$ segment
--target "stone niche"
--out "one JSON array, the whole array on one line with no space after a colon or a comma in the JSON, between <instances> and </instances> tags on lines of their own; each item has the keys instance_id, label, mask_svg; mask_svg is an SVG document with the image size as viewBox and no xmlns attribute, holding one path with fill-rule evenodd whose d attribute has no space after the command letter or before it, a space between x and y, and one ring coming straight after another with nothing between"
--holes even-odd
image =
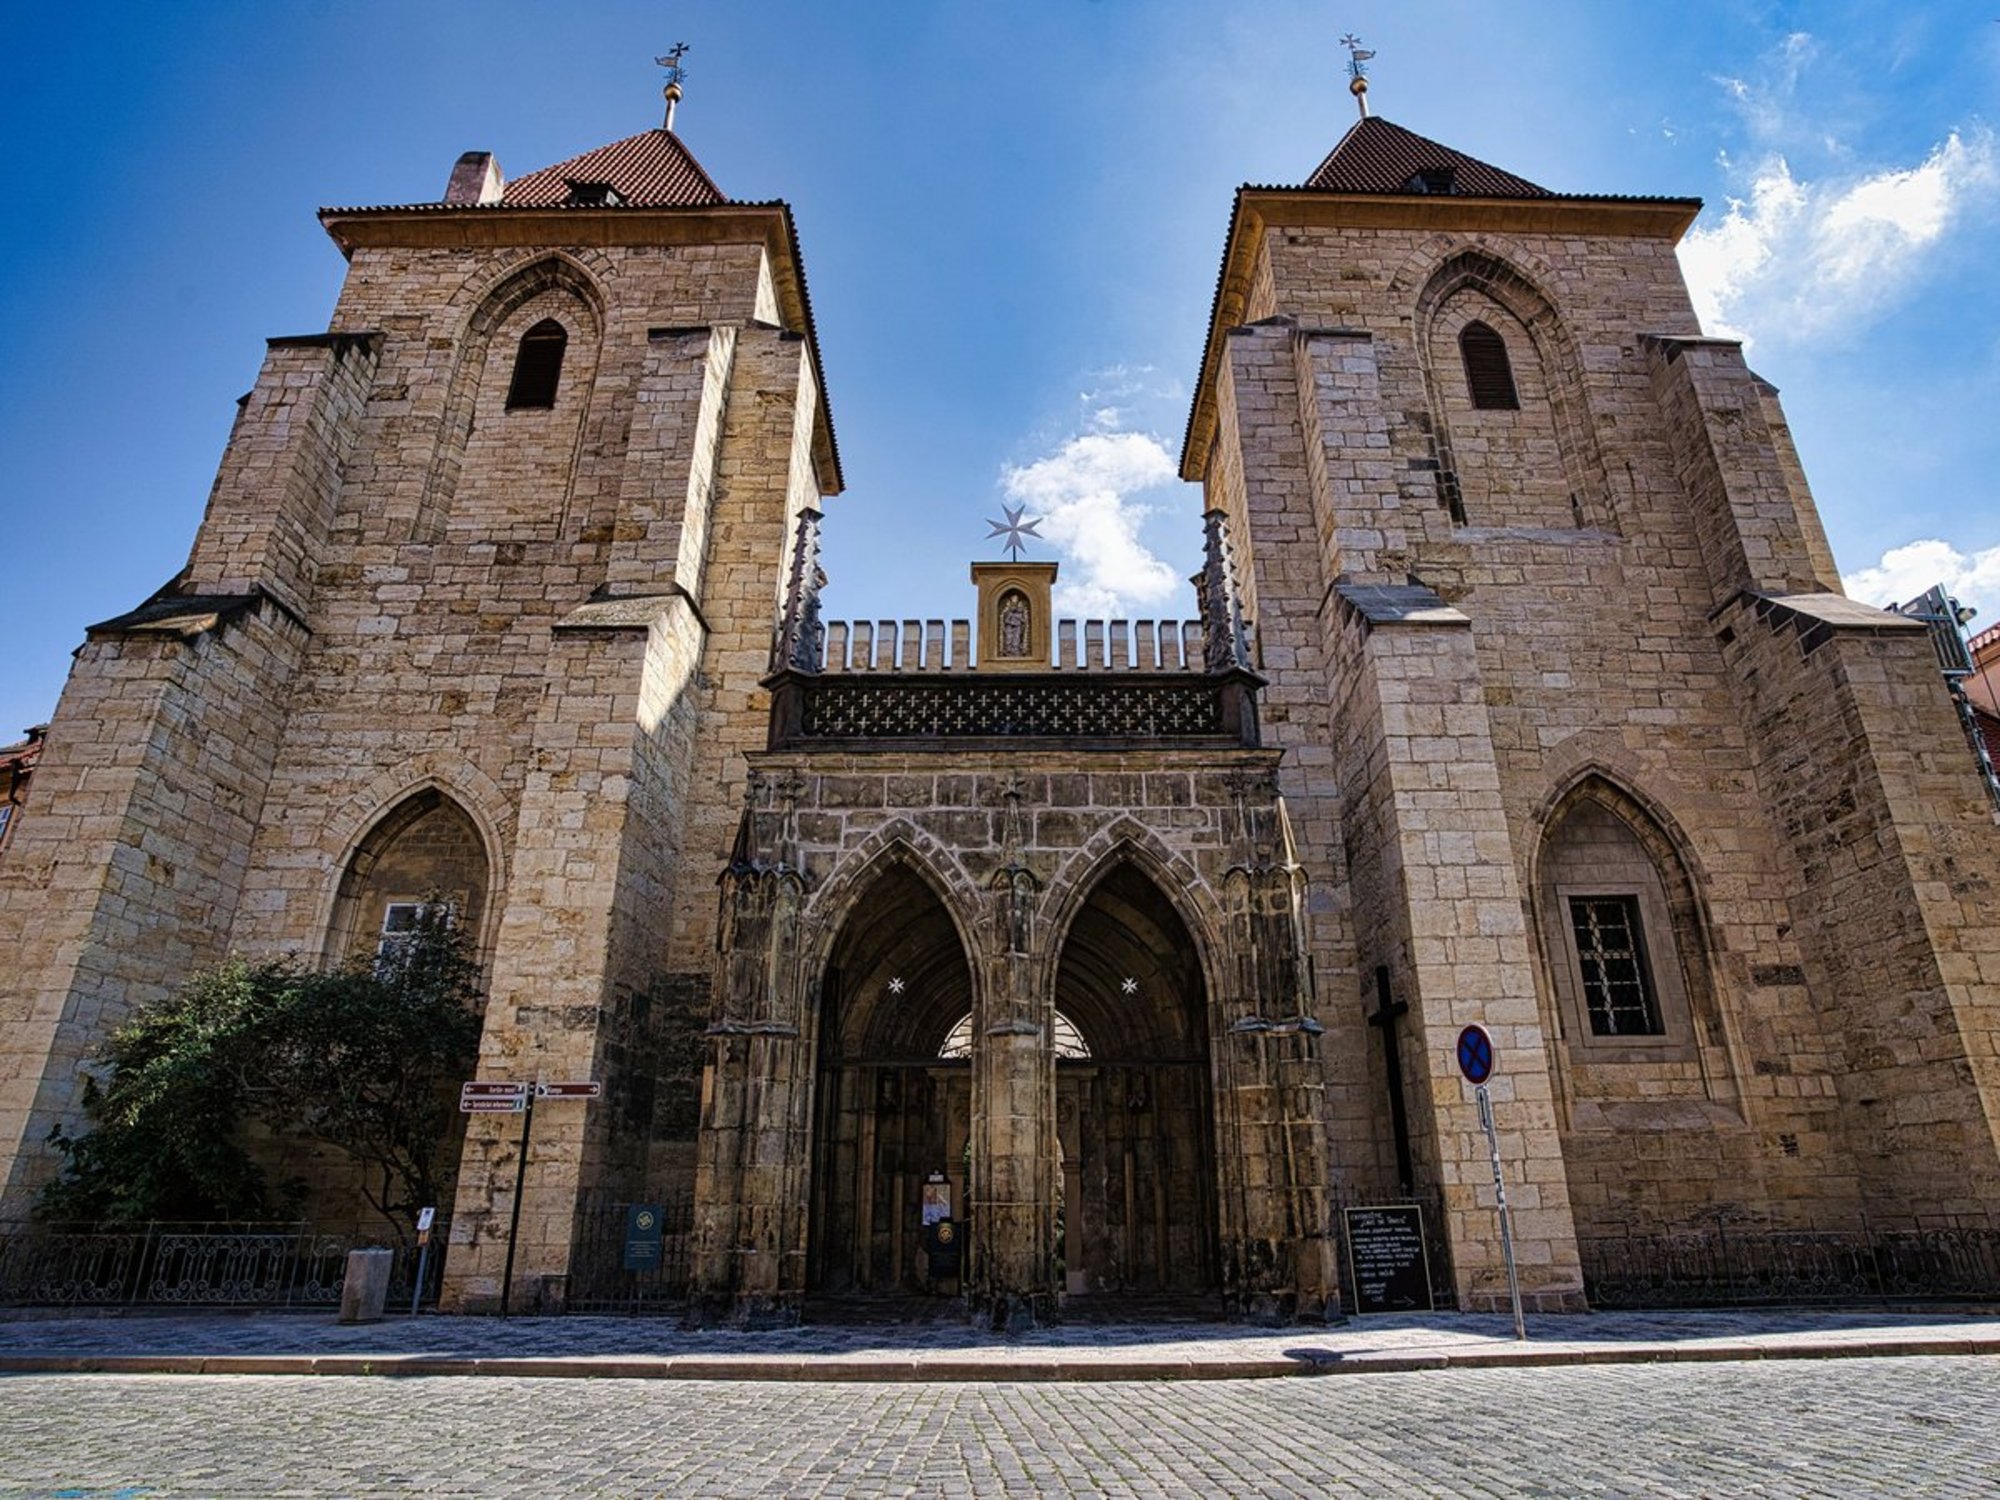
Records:
<instances>
[{"instance_id":1,"label":"stone niche","mask_svg":"<svg viewBox=\"0 0 2000 1500\"><path fill-rule=\"evenodd\" d=\"M973 562L970 576L977 589L977 669L983 671L1049 671L1052 660L1051 594L1058 567L1055 562Z\"/></svg>"}]
</instances>

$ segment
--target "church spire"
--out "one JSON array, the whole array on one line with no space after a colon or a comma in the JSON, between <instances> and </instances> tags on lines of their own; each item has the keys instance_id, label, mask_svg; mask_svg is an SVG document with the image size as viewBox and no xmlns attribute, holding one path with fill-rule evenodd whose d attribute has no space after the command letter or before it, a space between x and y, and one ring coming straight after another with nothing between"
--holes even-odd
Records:
<instances>
[{"instance_id":1,"label":"church spire","mask_svg":"<svg viewBox=\"0 0 2000 1500\"><path fill-rule=\"evenodd\" d=\"M666 82L662 93L666 104L663 128L669 132L673 131L676 106L683 97L682 84L686 73L680 62L689 49L688 43L675 43L668 54L655 58L656 64L666 70Z\"/></svg>"},{"instance_id":2,"label":"church spire","mask_svg":"<svg viewBox=\"0 0 2000 1500\"><path fill-rule=\"evenodd\" d=\"M1350 33L1341 37L1341 44L1347 47L1350 53L1350 61L1347 68L1350 78L1349 90L1355 99L1362 119L1367 119L1370 114L1367 98L1368 87L1366 63L1376 55L1374 51L1362 47L1357 35Z\"/></svg>"}]
</instances>

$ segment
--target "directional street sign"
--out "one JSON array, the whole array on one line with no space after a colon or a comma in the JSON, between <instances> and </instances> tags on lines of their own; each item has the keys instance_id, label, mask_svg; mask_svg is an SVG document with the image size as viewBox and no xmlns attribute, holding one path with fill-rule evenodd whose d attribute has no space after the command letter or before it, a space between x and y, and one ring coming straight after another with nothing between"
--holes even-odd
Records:
<instances>
[{"instance_id":1,"label":"directional street sign","mask_svg":"<svg viewBox=\"0 0 2000 1500\"><path fill-rule=\"evenodd\" d=\"M459 1110L466 1113L519 1113L526 1110L530 1085L526 1082L475 1080L462 1084Z\"/></svg>"},{"instance_id":2,"label":"directional street sign","mask_svg":"<svg viewBox=\"0 0 2000 1500\"><path fill-rule=\"evenodd\" d=\"M543 1099L576 1099L593 1100L602 1096L602 1083L596 1080L545 1082L536 1084L536 1096Z\"/></svg>"},{"instance_id":3,"label":"directional street sign","mask_svg":"<svg viewBox=\"0 0 2000 1500\"><path fill-rule=\"evenodd\" d=\"M1476 1085L1484 1084L1491 1075L1494 1067L1494 1051L1491 1038L1484 1028L1475 1024L1466 1026L1459 1035L1456 1050L1457 1062L1465 1078Z\"/></svg>"}]
</instances>

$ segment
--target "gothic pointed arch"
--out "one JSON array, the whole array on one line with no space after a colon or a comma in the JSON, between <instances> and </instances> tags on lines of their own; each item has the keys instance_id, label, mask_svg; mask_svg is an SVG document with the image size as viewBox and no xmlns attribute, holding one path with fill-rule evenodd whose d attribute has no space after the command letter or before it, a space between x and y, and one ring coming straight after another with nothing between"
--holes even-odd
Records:
<instances>
[{"instance_id":1,"label":"gothic pointed arch","mask_svg":"<svg viewBox=\"0 0 2000 1500\"><path fill-rule=\"evenodd\" d=\"M1530 865L1542 951L1555 1002L1555 1029L1572 1061L1593 1070L1620 1063L1693 1069L1684 1080L1693 1085L1722 1055L1720 1017L1699 867L1678 827L1666 810L1598 765L1575 771L1547 801Z\"/></svg>"},{"instance_id":2,"label":"gothic pointed arch","mask_svg":"<svg viewBox=\"0 0 2000 1500\"><path fill-rule=\"evenodd\" d=\"M438 786L428 784L403 795L376 818L345 859L339 878L323 950L328 962L354 961L393 946L427 917L441 915L478 946L484 934L492 905L492 862L485 837L465 807Z\"/></svg>"},{"instance_id":3,"label":"gothic pointed arch","mask_svg":"<svg viewBox=\"0 0 2000 1500\"><path fill-rule=\"evenodd\" d=\"M908 819L897 818L877 829L841 857L833 870L811 890L804 913L815 944L807 959L810 965L823 964L849 913L886 869L899 865L907 866L930 887L951 919L958 941L970 952L978 907L977 889L954 854Z\"/></svg>"},{"instance_id":4,"label":"gothic pointed arch","mask_svg":"<svg viewBox=\"0 0 2000 1500\"><path fill-rule=\"evenodd\" d=\"M939 1292L947 1279L929 1263L915 1215L925 1182L943 1183L957 1203L964 1203L973 1078L964 1060L941 1058L956 1023L975 1008L976 966L951 901L950 887L907 838L891 836L849 863L822 909L827 944L818 965L819 999L812 1114L813 1170L807 1240L807 1284L816 1293Z\"/></svg>"},{"instance_id":5,"label":"gothic pointed arch","mask_svg":"<svg viewBox=\"0 0 2000 1500\"><path fill-rule=\"evenodd\" d=\"M1441 499L1458 523L1476 527L1557 530L1613 527L1614 517L1584 380L1582 359L1555 302L1538 279L1491 248L1465 247L1439 257L1413 299L1416 345L1428 395L1441 478Z\"/></svg>"},{"instance_id":6,"label":"gothic pointed arch","mask_svg":"<svg viewBox=\"0 0 2000 1500\"><path fill-rule=\"evenodd\" d=\"M537 531L558 535L565 523L581 435L589 410L601 349L606 299L594 275L562 252L548 252L504 272L477 295L461 325L434 451L415 525L415 539L433 541L455 532L474 542L502 532L508 540Z\"/></svg>"},{"instance_id":7,"label":"gothic pointed arch","mask_svg":"<svg viewBox=\"0 0 2000 1500\"><path fill-rule=\"evenodd\" d=\"M1058 1062L1056 1135L1061 1153L1065 1276L1071 1293L1133 1292L1205 1295L1221 1286L1221 1263L1210 1008L1201 948L1160 877L1165 864L1133 842L1119 841L1083 873L1055 943L1054 1014L1072 1019L1089 1055Z\"/></svg>"},{"instance_id":8,"label":"gothic pointed arch","mask_svg":"<svg viewBox=\"0 0 2000 1500\"><path fill-rule=\"evenodd\" d=\"M1152 830L1130 816L1121 816L1087 841L1059 867L1052 878L1044 902L1042 927L1053 936L1045 956L1049 981L1076 915L1103 877L1121 865L1131 865L1153 883L1187 931L1201 963L1201 981L1211 992L1221 979L1219 943L1225 919L1203 874L1183 855L1167 847Z\"/></svg>"}]
</instances>

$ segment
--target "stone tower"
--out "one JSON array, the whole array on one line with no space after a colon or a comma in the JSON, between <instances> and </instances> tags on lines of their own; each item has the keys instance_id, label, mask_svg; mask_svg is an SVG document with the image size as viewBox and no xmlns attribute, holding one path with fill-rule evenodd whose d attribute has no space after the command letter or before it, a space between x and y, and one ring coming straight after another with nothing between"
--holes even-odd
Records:
<instances>
[{"instance_id":1,"label":"stone tower","mask_svg":"<svg viewBox=\"0 0 2000 1500\"><path fill-rule=\"evenodd\" d=\"M484 153L462 157L440 202L321 212L349 270L327 333L275 339L255 388L245 397L188 564L155 598L90 630L54 720L32 820L0 877L0 937L13 955L0 1066L0 1159L12 1208L54 1169L47 1130L78 1122L79 1067L121 1015L230 951L338 956L371 950L395 908L441 892L476 937L491 975L479 1069L489 1077L605 1079L612 1107L545 1110L519 1245L524 1280L563 1273L581 1192L637 1195L649 1171L692 1163L694 1068L660 1061L704 1020L718 872L734 837L744 748L764 740L769 643L798 514L842 484L790 209L728 200L671 131L656 128L507 183ZM493 1193L512 1194L513 1122L474 1121L464 1144L448 1299L478 1306L498 1289Z\"/></svg>"},{"instance_id":2,"label":"stone tower","mask_svg":"<svg viewBox=\"0 0 2000 1500\"><path fill-rule=\"evenodd\" d=\"M1236 201L1181 471L1233 522L1261 650L1263 721L1316 894L1310 931L1325 1010L1329 1128L1336 1176L1384 1183L1394 1170L1441 1192L1462 1302L1488 1302L1496 1288L1489 1175L1469 1093L1453 1069L1452 1036L1482 1021L1499 1043L1496 1101L1531 1298L1574 1303L1596 1258L1623 1235L1718 1223L1848 1228L2000 1206L2000 939L1989 910L1999 873L1993 816L1920 623L1846 601L1773 388L1748 369L1736 342L1701 337L1673 251L1698 202L1559 194L1365 114L1301 188L1243 188ZM1407 1006L1399 1046L1410 1139L1391 1141L1381 1030L1361 1023L1379 995Z\"/></svg>"},{"instance_id":3,"label":"stone tower","mask_svg":"<svg viewBox=\"0 0 2000 1500\"><path fill-rule=\"evenodd\" d=\"M1326 1318L1343 1306L1338 1206L1413 1199L1426 1208L1449 1297L1477 1309L1506 1295L1485 1141L1451 1043L1472 1022L1497 1042L1494 1105L1526 1295L1539 1308L1581 1307L1633 1240L1728 1226L1872 1233L2000 1212L2000 841L1923 623L1845 600L1773 390L1696 324L1673 252L1695 202L1557 194L1377 118L1363 118L1303 186L1238 193L1182 460L1207 497L1198 621L1054 620L1047 562L975 562L979 621L822 620L818 502L842 485L791 213L725 198L670 129L651 130L513 181L468 153L437 203L323 211L350 270L327 333L277 340L237 422L188 565L153 599L88 631L36 774L35 809L0 863L0 1168L12 1212L57 1168L48 1130L79 1124L81 1069L119 1018L227 953L367 956L441 902L478 945L489 979L478 1073L489 1080L601 1080L603 1101L546 1105L519 1193L515 1122L474 1116L459 1150L444 1296L466 1309L498 1301L513 1216L516 1305L558 1306L602 1268L603 1225L630 1202L684 1209L686 1294L697 1318L786 1322L816 1297L951 1296L1005 1327L1056 1315L1068 1297L1173 1296L1250 1318ZM297 1160L326 1215L353 1199L339 1162Z\"/></svg>"}]
</instances>

